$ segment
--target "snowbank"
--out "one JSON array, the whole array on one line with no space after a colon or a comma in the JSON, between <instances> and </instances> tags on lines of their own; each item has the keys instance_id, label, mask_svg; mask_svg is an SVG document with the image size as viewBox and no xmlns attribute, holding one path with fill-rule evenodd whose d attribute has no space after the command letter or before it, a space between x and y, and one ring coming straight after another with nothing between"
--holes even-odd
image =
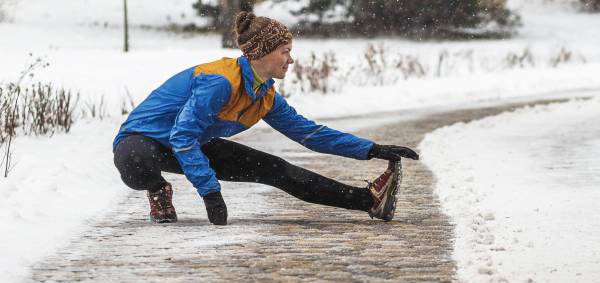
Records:
<instances>
[{"instance_id":1,"label":"snowbank","mask_svg":"<svg viewBox=\"0 0 600 283\"><path fill-rule=\"evenodd\" d=\"M423 160L433 171L437 179L436 189L444 209L453 219L456 225L456 240L453 254L458 264L458 276L466 282L598 282L600 278L600 246L598 242L600 215L600 174L600 134L600 98L589 101L576 100L568 103L522 109L466 124L461 123L429 133L420 146Z\"/></svg>"},{"instance_id":2,"label":"snowbank","mask_svg":"<svg viewBox=\"0 0 600 283\"><path fill-rule=\"evenodd\" d=\"M18 137L12 145L14 167L9 172L8 178L4 178L4 166L0 183L0 249L3 253L0 257L0 282L16 282L26 275L26 267L68 242L71 234L79 230L86 219L92 219L117 203L126 192L112 161L112 141L116 128L109 123L103 122L81 122L73 127L68 135L57 135L51 138L38 138Z\"/></svg>"}]
</instances>

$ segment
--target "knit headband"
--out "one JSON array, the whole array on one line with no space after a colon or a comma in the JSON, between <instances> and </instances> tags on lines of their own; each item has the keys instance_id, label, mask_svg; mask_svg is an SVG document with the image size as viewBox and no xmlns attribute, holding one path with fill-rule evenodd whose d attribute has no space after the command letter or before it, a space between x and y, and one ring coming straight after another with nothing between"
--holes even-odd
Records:
<instances>
[{"instance_id":1,"label":"knit headband","mask_svg":"<svg viewBox=\"0 0 600 283\"><path fill-rule=\"evenodd\" d=\"M256 17L252 12L242 12L237 15L236 20L235 29L237 36L237 42L244 55L251 60L256 60L270 53L278 47L282 45L287 44L292 41L292 35L288 30L286 26L275 20L265 17Z\"/></svg>"}]
</instances>

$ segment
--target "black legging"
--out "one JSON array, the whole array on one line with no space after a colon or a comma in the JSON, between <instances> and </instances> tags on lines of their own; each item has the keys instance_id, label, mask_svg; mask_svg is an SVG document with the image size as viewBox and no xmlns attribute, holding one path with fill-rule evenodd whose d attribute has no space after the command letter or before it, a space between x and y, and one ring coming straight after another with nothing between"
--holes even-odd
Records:
<instances>
[{"instance_id":1,"label":"black legging","mask_svg":"<svg viewBox=\"0 0 600 283\"><path fill-rule=\"evenodd\" d=\"M218 180L238 182L253 182L265 184L276 187L302 200L313 203L349 209L366 211L374 204L369 192L364 188L349 186L289 163L281 158L234 142L218 138L203 145L200 150L209 158L210 166L216 173ZM161 175L161 171L183 174L181 167L171 150L153 139L140 135L133 135L125 138L117 146L114 153L114 162L125 184L134 190L157 190L167 183Z\"/></svg>"}]
</instances>

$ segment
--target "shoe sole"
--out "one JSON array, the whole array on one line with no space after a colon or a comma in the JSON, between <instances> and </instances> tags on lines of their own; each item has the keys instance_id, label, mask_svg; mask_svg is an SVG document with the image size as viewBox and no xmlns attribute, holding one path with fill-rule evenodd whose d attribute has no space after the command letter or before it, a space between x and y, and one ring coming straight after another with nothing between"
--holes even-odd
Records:
<instances>
[{"instance_id":1,"label":"shoe sole","mask_svg":"<svg viewBox=\"0 0 600 283\"><path fill-rule=\"evenodd\" d=\"M177 222L177 220L165 219L160 220L156 220L152 219L152 222L161 224L164 223L173 223Z\"/></svg>"},{"instance_id":2,"label":"shoe sole","mask_svg":"<svg viewBox=\"0 0 600 283\"><path fill-rule=\"evenodd\" d=\"M152 222L161 224L162 223L173 223L177 222L177 220L167 219L156 220L152 219Z\"/></svg>"},{"instance_id":3,"label":"shoe sole","mask_svg":"<svg viewBox=\"0 0 600 283\"><path fill-rule=\"evenodd\" d=\"M387 222L392 220L394 216L396 207L396 195L402 179L402 166L400 161L395 162L391 161L389 166L393 166L393 172L398 172L396 180L392 180L392 183L389 185L393 187L386 191L385 198L384 212L383 215L382 220Z\"/></svg>"},{"instance_id":4,"label":"shoe sole","mask_svg":"<svg viewBox=\"0 0 600 283\"><path fill-rule=\"evenodd\" d=\"M177 215L173 215L175 216L172 218L154 218L151 216L150 215L150 220L154 223L174 223L178 221Z\"/></svg>"}]
</instances>

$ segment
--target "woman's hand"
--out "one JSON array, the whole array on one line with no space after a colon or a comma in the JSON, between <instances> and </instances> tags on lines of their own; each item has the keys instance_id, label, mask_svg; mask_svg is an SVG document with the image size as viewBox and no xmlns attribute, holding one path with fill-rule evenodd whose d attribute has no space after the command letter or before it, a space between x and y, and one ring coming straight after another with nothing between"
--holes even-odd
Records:
<instances>
[{"instance_id":1,"label":"woman's hand","mask_svg":"<svg viewBox=\"0 0 600 283\"><path fill-rule=\"evenodd\" d=\"M222 196L220 192L212 192L207 195L203 197L204 202L206 207L208 217L210 222L215 225L227 225L227 208Z\"/></svg>"},{"instance_id":2,"label":"woman's hand","mask_svg":"<svg viewBox=\"0 0 600 283\"><path fill-rule=\"evenodd\" d=\"M415 160L419 160L419 155L414 151L410 148L401 146L393 145L384 145L374 144L369 152L368 157L369 159L376 158L393 161L397 161L401 160L401 157L408 158Z\"/></svg>"}]
</instances>

